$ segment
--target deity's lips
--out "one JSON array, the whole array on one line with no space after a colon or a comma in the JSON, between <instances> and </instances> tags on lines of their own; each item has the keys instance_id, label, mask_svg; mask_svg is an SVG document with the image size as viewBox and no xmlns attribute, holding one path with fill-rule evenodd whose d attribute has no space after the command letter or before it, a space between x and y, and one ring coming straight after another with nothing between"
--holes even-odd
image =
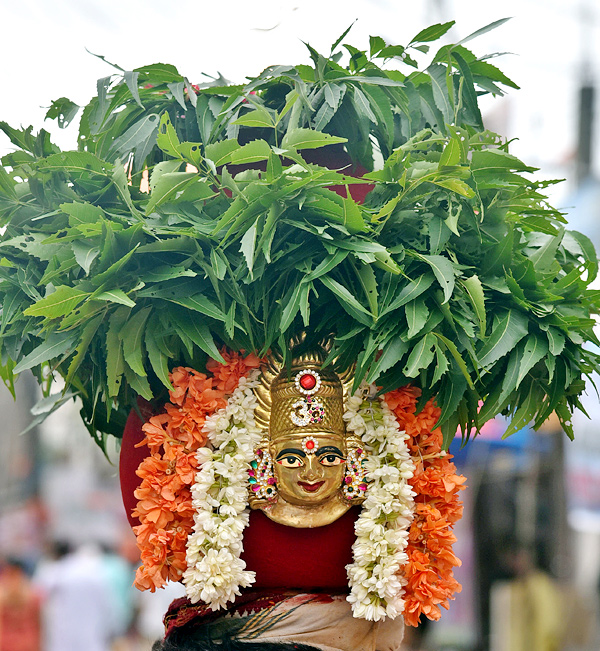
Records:
<instances>
[{"instance_id":1,"label":"deity's lips","mask_svg":"<svg viewBox=\"0 0 600 651\"><path fill-rule=\"evenodd\" d=\"M304 490L310 492L315 492L319 490L324 484L326 482L322 481L320 481L315 483L301 482L297 482L300 487Z\"/></svg>"}]
</instances>

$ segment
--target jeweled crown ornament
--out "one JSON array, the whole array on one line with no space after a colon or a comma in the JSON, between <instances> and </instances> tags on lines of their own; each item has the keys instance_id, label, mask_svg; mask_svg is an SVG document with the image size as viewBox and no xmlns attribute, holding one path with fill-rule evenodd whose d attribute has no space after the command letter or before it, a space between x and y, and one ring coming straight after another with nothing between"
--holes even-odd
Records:
<instances>
[{"instance_id":1,"label":"jeweled crown ornament","mask_svg":"<svg viewBox=\"0 0 600 651\"><path fill-rule=\"evenodd\" d=\"M331 364L323 367L327 352L327 343L295 355L299 347L298 341L293 349L291 368L283 368L280 361L271 356L263 368L260 384L256 391L259 405L256 411L257 423L264 429L264 435L256 450L249 476L251 508L263 510L268 517L281 524L302 528L323 526L336 520L354 504L362 502L367 488L363 466L365 455L364 446L358 437L347 433L343 417L345 400L351 380L350 373L339 375Z\"/></svg>"}]
</instances>

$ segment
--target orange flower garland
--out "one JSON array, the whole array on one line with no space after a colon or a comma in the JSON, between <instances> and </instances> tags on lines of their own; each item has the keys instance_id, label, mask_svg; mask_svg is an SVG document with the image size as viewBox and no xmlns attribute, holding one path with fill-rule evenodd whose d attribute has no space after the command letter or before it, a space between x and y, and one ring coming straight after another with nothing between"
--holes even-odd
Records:
<instances>
[{"instance_id":1,"label":"orange flower garland","mask_svg":"<svg viewBox=\"0 0 600 651\"><path fill-rule=\"evenodd\" d=\"M210 360L206 367L213 375L211 377L187 367L176 367L169 376L174 389L169 392L171 402L166 404L165 412L151 417L142 427L146 437L139 445L148 445L150 453L139 466L137 473L143 481L134 493L139 503L133 513L142 523L134 529L143 564L137 570L135 584L139 590L154 590L165 585L168 580L179 581L186 568L186 544L194 523L191 490L198 467L196 451L207 444L207 435L202 431L206 417L225 406L227 399L237 386L241 377L245 377L251 369L259 366L260 359L252 354L245 357L235 352L221 351L225 364Z\"/></svg>"},{"instance_id":2,"label":"orange flower garland","mask_svg":"<svg viewBox=\"0 0 600 651\"><path fill-rule=\"evenodd\" d=\"M462 504L458 498L458 492L464 488L465 477L457 474L455 465L450 461L453 455L442 455L442 434L439 428L431 431L441 412L433 400L429 400L421 412L416 414L416 404L421 391L409 385L385 394L386 402L395 415L400 427L410 436L407 442L416 467L414 477L409 481L415 493L415 516L409 532L409 541L406 551L409 559L402 572L406 580L404 620L407 625L417 626L422 613L433 621L441 618L440 605L448 610L449 602L462 587L453 577L453 568L462 564L452 551L452 545L456 540L452 530L453 525L462 515Z\"/></svg>"}]
</instances>

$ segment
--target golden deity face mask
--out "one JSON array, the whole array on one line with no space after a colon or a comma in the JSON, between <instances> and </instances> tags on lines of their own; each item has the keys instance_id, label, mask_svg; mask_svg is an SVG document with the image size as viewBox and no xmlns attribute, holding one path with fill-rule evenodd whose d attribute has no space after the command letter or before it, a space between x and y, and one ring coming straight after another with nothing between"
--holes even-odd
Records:
<instances>
[{"instance_id":1,"label":"golden deity face mask","mask_svg":"<svg viewBox=\"0 0 600 651\"><path fill-rule=\"evenodd\" d=\"M250 507L264 511L269 518L282 524L302 528L323 526L336 520L354 504L362 502L366 488L365 473L362 465L365 455L362 444L356 436L347 434L343 418L346 390L344 380L329 366L321 368L326 353L323 348L293 357L291 372L282 368L272 357L263 369L260 386L256 390L259 406L256 411L257 422L266 433L256 451L250 474Z\"/></svg>"},{"instance_id":2,"label":"golden deity face mask","mask_svg":"<svg viewBox=\"0 0 600 651\"><path fill-rule=\"evenodd\" d=\"M318 437L312 436L291 438L277 441L271 445L271 453L274 460L274 475L280 498L291 504L300 506L317 505L328 501L336 496L343 483L346 457L343 438L325 435Z\"/></svg>"}]
</instances>

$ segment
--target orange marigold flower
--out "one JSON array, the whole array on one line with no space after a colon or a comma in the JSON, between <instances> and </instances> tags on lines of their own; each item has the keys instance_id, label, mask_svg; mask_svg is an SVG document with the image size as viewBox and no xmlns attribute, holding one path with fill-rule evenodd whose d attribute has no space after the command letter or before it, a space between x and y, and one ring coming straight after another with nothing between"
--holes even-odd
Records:
<instances>
[{"instance_id":1,"label":"orange marigold flower","mask_svg":"<svg viewBox=\"0 0 600 651\"><path fill-rule=\"evenodd\" d=\"M436 428L434 431L427 431L412 435L411 441L409 444L411 450L415 456L423 455L438 454L441 452L443 443L443 436L440 428ZM413 431L419 429L419 426L416 419Z\"/></svg>"},{"instance_id":2,"label":"orange marigold flower","mask_svg":"<svg viewBox=\"0 0 600 651\"><path fill-rule=\"evenodd\" d=\"M160 568L156 566L151 566L142 565L137 568L134 582L134 586L141 591L149 590L154 593L157 588L162 588L166 583L166 572L164 572L164 577L162 570L165 568Z\"/></svg>"},{"instance_id":3,"label":"orange marigold flower","mask_svg":"<svg viewBox=\"0 0 600 651\"><path fill-rule=\"evenodd\" d=\"M169 391L170 398L172 403L181 406L185 397L191 377L196 371L193 369L186 367L177 367L172 370L169 376L174 389Z\"/></svg>"},{"instance_id":4,"label":"orange marigold flower","mask_svg":"<svg viewBox=\"0 0 600 651\"><path fill-rule=\"evenodd\" d=\"M171 446L165 449L165 458L169 463L169 468L170 474L175 473L181 485L180 489L184 486L190 486L194 481L195 475L198 468L198 463L195 452L186 452L179 446Z\"/></svg>"},{"instance_id":5,"label":"orange marigold flower","mask_svg":"<svg viewBox=\"0 0 600 651\"><path fill-rule=\"evenodd\" d=\"M389 392L385 394L385 398L386 402L392 411L407 411L413 413L415 412L417 399L421 394L421 390L410 385L406 385L404 386Z\"/></svg>"},{"instance_id":6,"label":"orange marigold flower","mask_svg":"<svg viewBox=\"0 0 600 651\"><path fill-rule=\"evenodd\" d=\"M260 364L262 360L252 353L245 357L240 353L233 351L228 351L224 349L220 351L226 363L223 364L211 359L207 362L207 370L212 372L217 382L216 386L220 390L228 394L232 393L239 383L240 378L247 376L250 369L257 368Z\"/></svg>"},{"instance_id":7,"label":"orange marigold flower","mask_svg":"<svg viewBox=\"0 0 600 651\"><path fill-rule=\"evenodd\" d=\"M152 454L157 453L161 445L162 445L169 439L169 435L163 426L168 423L170 419L168 415L163 413L151 417L147 422L143 424L142 429L146 436L143 440L138 443L135 447L139 447L146 445L149 447Z\"/></svg>"},{"instance_id":8,"label":"orange marigold flower","mask_svg":"<svg viewBox=\"0 0 600 651\"><path fill-rule=\"evenodd\" d=\"M164 499L168 501L174 500L176 492L184 486L183 482L175 469L176 463L175 458L169 459L151 455L142 462L136 472L139 476L143 478L143 486L153 490ZM141 487L133 493L137 498Z\"/></svg>"},{"instance_id":9,"label":"orange marigold flower","mask_svg":"<svg viewBox=\"0 0 600 651\"><path fill-rule=\"evenodd\" d=\"M464 476L456 474L456 466L446 458L434 459L433 461L425 466L421 465L414 475L411 481L412 486L418 494L433 497L439 497L446 501L452 500L454 493L465 488L463 485L466 480Z\"/></svg>"},{"instance_id":10,"label":"orange marigold flower","mask_svg":"<svg viewBox=\"0 0 600 651\"><path fill-rule=\"evenodd\" d=\"M135 495L138 499L137 507L133 510L132 514L140 519L143 524L153 523L154 528L164 528L175 518L171 509L171 503L157 495L153 491L151 495L143 496L136 491Z\"/></svg>"},{"instance_id":11,"label":"orange marigold flower","mask_svg":"<svg viewBox=\"0 0 600 651\"><path fill-rule=\"evenodd\" d=\"M437 503L436 505L442 515L449 523L454 524L463 516L463 504L459 499L457 494L454 494L451 500ZM464 486L460 487L464 489Z\"/></svg>"},{"instance_id":12,"label":"orange marigold flower","mask_svg":"<svg viewBox=\"0 0 600 651\"><path fill-rule=\"evenodd\" d=\"M441 414L441 410L435 403L434 399L432 397L426 404L420 413L416 415L417 425L420 429L419 433L430 433L439 418Z\"/></svg>"},{"instance_id":13,"label":"orange marigold flower","mask_svg":"<svg viewBox=\"0 0 600 651\"><path fill-rule=\"evenodd\" d=\"M200 411L214 411L215 407L215 401L221 401L218 408L225 406L224 393L222 390L218 390L216 377L209 378L205 375L200 373L195 373L190 379L188 387L188 394L185 402L188 403L193 400ZM186 405L186 409L190 409L191 403ZM202 409L205 404L206 409Z\"/></svg>"},{"instance_id":14,"label":"orange marigold flower","mask_svg":"<svg viewBox=\"0 0 600 651\"><path fill-rule=\"evenodd\" d=\"M416 466L414 476L409 482L415 493L415 516L410 528L407 549L408 561L400 571L406 580L404 617L406 625L417 626L421 615L437 621L441 615L440 606L447 608L449 599L460 590L460 585L453 577L452 568L460 564L460 560L452 553L452 544L456 540L451 527L463 511L456 494L463 488L465 478L457 474L455 466L450 462L451 456L439 457L444 442L440 428L432 430L442 412L431 398L420 412L416 413L417 401L421 394L420 390L409 386L385 394L386 402L395 415L400 428L407 432L409 437L407 444Z\"/></svg>"},{"instance_id":15,"label":"orange marigold flower","mask_svg":"<svg viewBox=\"0 0 600 651\"><path fill-rule=\"evenodd\" d=\"M190 450L195 450L205 444L206 440L206 436L201 430L204 423L205 413L193 414L181 407L170 404L166 404L166 412L169 420L166 425L166 431L170 441L176 441L180 443Z\"/></svg>"}]
</instances>

